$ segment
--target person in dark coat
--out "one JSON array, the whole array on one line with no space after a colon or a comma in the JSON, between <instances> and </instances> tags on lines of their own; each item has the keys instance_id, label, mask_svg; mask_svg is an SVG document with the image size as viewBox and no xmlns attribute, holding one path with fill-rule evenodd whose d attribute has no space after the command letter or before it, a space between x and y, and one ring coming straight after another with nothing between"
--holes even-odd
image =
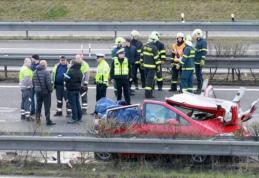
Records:
<instances>
[{"instance_id":1,"label":"person in dark coat","mask_svg":"<svg viewBox=\"0 0 259 178\"><path fill-rule=\"evenodd\" d=\"M81 67L81 63L80 58L76 58L75 60L72 60L72 65L69 69L67 73L65 75L65 79L67 92L68 100L72 110L72 119L66 123L73 124L82 120L82 112L80 102L79 100L80 96L81 83L82 81L83 75L80 69Z\"/></svg>"},{"instance_id":2,"label":"person in dark coat","mask_svg":"<svg viewBox=\"0 0 259 178\"><path fill-rule=\"evenodd\" d=\"M136 60L137 62L138 56L137 50L135 46L131 45L131 40L130 38L126 38L126 41L124 49L125 49L125 55L128 59L131 70L131 73L128 75L132 76L129 78L133 78L134 71L133 71ZM131 87L133 80L131 81L129 81L130 93L132 95L134 95L134 90L131 89Z\"/></svg>"},{"instance_id":3,"label":"person in dark coat","mask_svg":"<svg viewBox=\"0 0 259 178\"><path fill-rule=\"evenodd\" d=\"M39 64L33 74L33 85L36 95L36 120L39 124L41 114L42 104L44 103L45 116L46 120L46 125L48 126L55 125L55 123L50 120L50 116L51 98L51 93L53 89L52 87L51 76L50 72L47 69L47 64L46 60L41 60Z\"/></svg>"}]
</instances>

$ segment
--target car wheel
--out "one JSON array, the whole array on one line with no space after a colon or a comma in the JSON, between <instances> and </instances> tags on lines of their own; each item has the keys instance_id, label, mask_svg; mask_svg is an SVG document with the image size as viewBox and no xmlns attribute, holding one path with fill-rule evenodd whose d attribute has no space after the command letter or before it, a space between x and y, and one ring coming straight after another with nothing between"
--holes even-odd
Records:
<instances>
[{"instance_id":1,"label":"car wheel","mask_svg":"<svg viewBox=\"0 0 259 178\"><path fill-rule=\"evenodd\" d=\"M196 163L204 163L208 158L208 156L206 155L192 155L191 157L193 162Z\"/></svg>"},{"instance_id":2,"label":"car wheel","mask_svg":"<svg viewBox=\"0 0 259 178\"><path fill-rule=\"evenodd\" d=\"M107 152L97 152L93 154L95 155L94 156L96 160L106 161L110 161L112 158L112 154Z\"/></svg>"}]
</instances>

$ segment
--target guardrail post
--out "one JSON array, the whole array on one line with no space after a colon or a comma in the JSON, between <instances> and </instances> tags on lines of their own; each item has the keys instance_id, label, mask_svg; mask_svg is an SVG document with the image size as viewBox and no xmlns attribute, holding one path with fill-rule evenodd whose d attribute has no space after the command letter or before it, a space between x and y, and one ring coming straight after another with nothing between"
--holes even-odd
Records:
<instances>
[{"instance_id":1,"label":"guardrail post","mask_svg":"<svg viewBox=\"0 0 259 178\"><path fill-rule=\"evenodd\" d=\"M206 33L206 39L208 39L208 31L204 32Z\"/></svg>"},{"instance_id":2,"label":"guardrail post","mask_svg":"<svg viewBox=\"0 0 259 178\"><path fill-rule=\"evenodd\" d=\"M118 38L117 37L117 30L115 30L114 33L114 39Z\"/></svg>"},{"instance_id":3,"label":"guardrail post","mask_svg":"<svg viewBox=\"0 0 259 178\"><path fill-rule=\"evenodd\" d=\"M88 47L89 57L91 57L91 44L89 43Z\"/></svg>"},{"instance_id":4,"label":"guardrail post","mask_svg":"<svg viewBox=\"0 0 259 178\"><path fill-rule=\"evenodd\" d=\"M7 70L7 65L4 66L5 79L9 78L8 77Z\"/></svg>"},{"instance_id":5,"label":"guardrail post","mask_svg":"<svg viewBox=\"0 0 259 178\"><path fill-rule=\"evenodd\" d=\"M29 32L30 31L26 30L26 38L28 41L29 37Z\"/></svg>"},{"instance_id":6,"label":"guardrail post","mask_svg":"<svg viewBox=\"0 0 259 178\"><path fill-rule=\"evenodd\" d=\"M57 164L61 164L61 162L60 151L57 151Z\"/></svg>"}]
</instances>

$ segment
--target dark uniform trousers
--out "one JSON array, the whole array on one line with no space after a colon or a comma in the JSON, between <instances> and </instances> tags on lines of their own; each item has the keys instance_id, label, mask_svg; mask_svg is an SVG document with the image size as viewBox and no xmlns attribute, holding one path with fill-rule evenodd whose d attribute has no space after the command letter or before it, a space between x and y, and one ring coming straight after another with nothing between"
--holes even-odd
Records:
<instances>
[{"instance_id":1,"label":"dark uniform trousers","mask_svg":"<svg viewBox=\"0 0 259 178\"><path fill-rule=\"evenodd\" d=\"M183 70L181 76L181 89L184 90L191 92L192 92L193 85L192 80L193 82L193 70Z\"/></svg>"},{"instance_id":2,"label":"dark uniform trousers","mask_svg":"<svg viewBox=\"0 0 259 178\"><path fill-rule=\"evenodd\" d=\"M154 86L155 82L154 78L156 73L156 69L145 69L145 77L146 75L145 84L145 96L148 98L152 96Z\"/></svg>"},{"instance_id":3,"label":"dark uniform trousers","mask_svg":"<svg viewBox=\"0 0 259 178\"><path fill-rule=\"evenodd\" d=\"M62 109L63 103L63 99L65 100L66 104L66 108L68 113L70 108L69 103L67 97L67 92L64 87L63 85L57 85L55 86L56 90L57 105L57 109Z\"/></svg>"},{"instance_id":4,"label":"dark uniform trousers","mask_svg":"<svg viewBox=\"0 0 259 178\"><path fill-rule=\"evenodd\" d=\"M88 103L88 99L87 90L83 88L85 87L81 87L80 92L82 104L82 112L85 113L87 112Z\"/></svg>"},{"instance_id":5,"label":"dark uniform trousers","mask_svg":"<svg viewBox=\"0 0 259 178\"><path fill-rule=\"evenodd\" d=\"M200 64L195 64L195 70L197 81L197 88L198 92L201 92L203 82L202 67L201 68Z\"/></svg>"},{"instance_id":6,"label":"dark uniform trousers","mask_svg":"<svg viewBox=\"0 0 259 178\"><path fill-rule=\"evenodd\" d=\"M143 69L141 69L140 64L133 64L133 81L135 86L138 87L138 78L137 73L138 75L138 69L140 74L140 76L142 89L143 88L145 87L145 73Z\"/></svg>"},{"instance_id":7,"label":"dark uniform trousers","mask_svg":"<svg viewBox=\"0 0 259 178\"><path fill-rule=\"evenodd\" d=\"M177 69L175 65L172 67L172 69L171 74L172 72L171 88L173 91L177 91L178 79L180 77L181 73L181 69Z\"/></svg>"},{"instance_id":8,"label":"dark uniform trousers","mask_svg":"<svg viewBox=\"0 0 259 178\"><path fill-rule=\"evenodd\" d=\"M115 79L115 81L117 88L117 100L121 100L122 98L122 90L124 95L125 100L128 105L131 103L130 98L130 92L129 83L128 79Z\"/></svg>"},{"instance_id":9,"label":"dark uniform trousers","mask_svg":"<svg viewBox=\"0 0 259 178\"><path fill-rule=\"evenodd\" d=\"M157 85L159 90L160 89L161 90L163 86L163 82L162 71L162 65L161 64L157 66L156 77Z\"/></svg>"},{"instance_id":10,"label":"dark uniform trousers","mask_svg":"<svg viewBox=\"0 0 259 178\"><path fill-rule=\"evenodd\" d=\"M96 89L96 101L97 101L102 98L105 97L106 97L107 86L108 85L104 84L99 83L99 85L97 82Z\"/></svg>"}]
</instances>

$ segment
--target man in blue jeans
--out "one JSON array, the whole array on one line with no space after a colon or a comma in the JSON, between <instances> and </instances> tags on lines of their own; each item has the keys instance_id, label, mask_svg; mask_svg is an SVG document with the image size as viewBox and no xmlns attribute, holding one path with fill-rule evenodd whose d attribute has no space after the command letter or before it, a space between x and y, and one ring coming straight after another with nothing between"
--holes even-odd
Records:
<instances>
[{"instance_id":1,"label":"man in blue jeans","mask_svg":"<svg viewBox=\"0 0 259 178\"><path fill-rule=\"evenodd\" d=\"M66 123L73 124L82 120L82 112L80 103L79 99L80 95L81 83L83 76L83 75L80 69L82 61L80 57L77 55L75 60L72 60L72 65L69 69L67 73L65 75L66 88L67 90L68 101L71 107L72 111L72 119Z\"/></svg>"}]
</instances>

